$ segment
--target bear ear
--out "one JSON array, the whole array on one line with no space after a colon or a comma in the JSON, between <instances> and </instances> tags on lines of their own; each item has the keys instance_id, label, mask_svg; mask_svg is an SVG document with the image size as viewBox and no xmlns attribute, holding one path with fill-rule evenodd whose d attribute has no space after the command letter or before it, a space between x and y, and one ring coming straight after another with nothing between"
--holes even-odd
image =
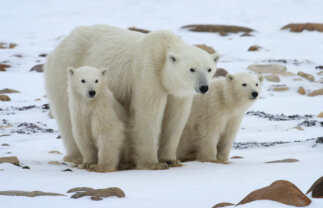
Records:
<instances>
[{"instance_id":1,"label":"bear ear","mask_svg":"<svg viewBox=\"0 0 323 208\"><path fill-rule=\"evenodd\" d=\"M228 73L226 76L226 80L231 81L234 79L233 75Z\"/></svg>"},{"instance_id":2,"label":"bear ear","mask_svg":"<svg viewBox=\"0 0 323 208\"><path fill-rule=\"evenodd\" d=\"M71 67L69 67L67 68L68 72L69 75L73 75L75 72L75 68Z\"/></svg>"},{"instance_id":3,"label":"bear ear","mask_svg":"<svg viewBox=\"0 0 323 208\"><path fill-rule=\"evenodd\" d=\"M260 82L261 83L262 83L264 79L263 75L259 74L258 77L258 78Z\"/></svg>"},{"instance_id":4,"label":"bear ear","mask_svg":"<svg viewBox=\"0 0 323 208\"><path fill-rule=\"evenodd\" d=\"M174 64L177 60L177 59L175 55L171 53L169 53L168 56L168 57Z\"/></svg>"},{"instance_id":5,"label":"bear ear","mask_svg":"<svg viewBox=\"0 0 323 208\"><path fill-rule=\"evenodd\" d=\"M220 55L216 53L215 53L211 54L211 55L215 64L217 64L218 63L220 59Z\"/></svg>"}]
</instances>

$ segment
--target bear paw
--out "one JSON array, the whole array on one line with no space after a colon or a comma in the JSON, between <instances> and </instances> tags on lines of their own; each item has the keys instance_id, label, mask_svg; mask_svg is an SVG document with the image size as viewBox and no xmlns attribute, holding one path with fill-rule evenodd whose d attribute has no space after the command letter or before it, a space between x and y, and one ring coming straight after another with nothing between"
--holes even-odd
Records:
<instances>
[{"instance_id":1,"label":"bear paw","mask_svg":"<svg viewBox=\"0 0 323 208\"><path fill-rule=\"evenodd\" d=\"M165 161L169 167L182 167L181 161L177 160L167 160L169 161Z\"/></svg>"}]
</instances>

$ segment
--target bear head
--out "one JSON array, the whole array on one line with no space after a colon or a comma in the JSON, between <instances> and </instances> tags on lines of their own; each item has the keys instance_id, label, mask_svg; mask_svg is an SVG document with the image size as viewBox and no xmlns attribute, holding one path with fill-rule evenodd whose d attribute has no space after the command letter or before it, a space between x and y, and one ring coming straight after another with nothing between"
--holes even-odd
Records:
<instances>
[{"instance_id":1,"label":"bear head","mask_svg":"<svg viewBox=\"0 0 323 208\"><path fill-rule=\"evenodd\" d=\"M209 88L210 82L216 70L216 66L218 62L220 57L217 53L209 54L201 49L194 46L190 46L185 50L180 50L167 53L166 60L162 76L162 80L164 87L168 90L170 94L177 96L186 96L193 95L197 93L204 94L208 92Z\"/></svg>"},{"instance_id":2,"label":"bear head","mask_svg":"<svg viewBox=\"0 0 323 208\"><path fill-rule=\"evenodd\" d=\"M263 79L264 79L262 75L256 75L248 73L243 72L241 73L231 74L227 74L226 77L227 86L229 87L231 93L232 94L227 96L232 96L237 102L237 100L241 101L239 103L243 102L244 103L254 102L259 96L262 87Z\"/></svg>"},{"instance_id":3,"label":"bear head","mask_svg":"<svg viewBox=\"0 0 323 208\"><path fill-rule=\"evenodd\" d=\"M68 83L70 88L73 92L86 99L92 100L97 97L97 96L100 92L100 91L105 84L106 80L106 69L102 70L100 70L96 68L88 66L84 66L79 68L68 67L67 71L68 75Z\"/></svg>"}]
</instances>

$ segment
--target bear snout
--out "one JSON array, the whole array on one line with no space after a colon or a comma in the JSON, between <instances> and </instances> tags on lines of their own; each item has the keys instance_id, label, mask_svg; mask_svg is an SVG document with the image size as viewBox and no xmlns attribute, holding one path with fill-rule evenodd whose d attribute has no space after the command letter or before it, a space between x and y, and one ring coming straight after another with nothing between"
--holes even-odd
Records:
<instances>
[{"instance_id":1,"label":"bear snout","mask_svg":"<svg viewBox=\"0 0 323 208\"><path fill-rule=\"evenodd\" d=\"M258 96L258 92L254 91L251 93L251 94L253 98L257 98Z\"/></svg>"},{"instance_id":2,"label":"bear snout","mask_svg":"<svg viewBox=\"0 0 323 208\"><path fill-rule=\"evenodd\" d=\"M95 96L96 92L97 91L92 90L91 89L88 93L91 99L92 98Z\"/></svg>"},{"instance_id":3,"label":"bear snout","mask_svg":"<svg viewBox=\"0 0 323 208\"><path fill-rule=\"evenodd\" d=\"M199 91L203 94L204 94L208 91L209 87L206 85L201 86L199 87Z\"/></svg>"}]
</instances>

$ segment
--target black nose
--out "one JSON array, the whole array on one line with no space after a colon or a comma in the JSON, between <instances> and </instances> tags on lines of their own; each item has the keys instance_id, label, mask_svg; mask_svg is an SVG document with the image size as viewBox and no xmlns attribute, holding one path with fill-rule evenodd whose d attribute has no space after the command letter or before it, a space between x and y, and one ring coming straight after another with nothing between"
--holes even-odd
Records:
<instances>
[{"instance_id":1,"label":"black nose","mask_svg":"<svg viewBox=\"0 0 323 208\"><path fill-rule=\"evenodd\" d=\"M252 91L252 95L255 99L258 95L258 92L254 91L253 93Z\"/></svg>"},{"instance_id":2,"label":"black nose","mask_svg":"<svg viewBox=\"0 0 323 208\"><path fill-rule=\"evenodd\" d=\"M207 86L201 86L199 89L202 94L204 94L208 91L209 87Z\"/></svg>"},{"instance_id":3,"label":"black nose","mask_svg":"<svg viewBox=\"0 0 323 208\"><path fill-rule=\"evenodd\" d=\"M93 90L89 91L89 93L90 97L94 97L96 93L94 90Z\"/></svg>"}]
</instances>

